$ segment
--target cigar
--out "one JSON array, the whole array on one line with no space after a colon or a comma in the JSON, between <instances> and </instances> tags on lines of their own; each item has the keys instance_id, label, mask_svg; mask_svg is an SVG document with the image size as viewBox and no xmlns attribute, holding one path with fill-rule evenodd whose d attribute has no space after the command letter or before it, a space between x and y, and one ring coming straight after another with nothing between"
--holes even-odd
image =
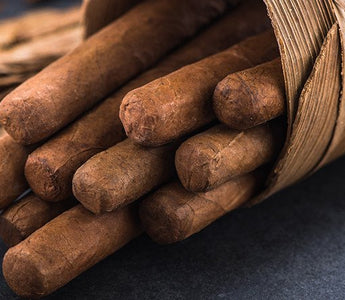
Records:
<instances>
[{"instance_id":1,"label":"cigar","mask_svg":"<svg viewBox=\"0 0 345 300\"><path fill-rule=\"evenodd\" d=\"M261 31L271 25L266 15L266 9L262 1L246 1L235 10L230 12L217 22L202 32L191 41L174 52L164 59L154 68L146 72L133 80L97 106L40 147L29 156L25 169L26 177L33 191L43 199L49 201L58 201L69 197L72 193L72 178L76 170L92 156L116 144L126 137L119 116L119 109L122 99L128 92L157 78L165 75L185 65L222 50L237 42L247 35Z\"/></svg>"},{"instance_id":2,"label":"cigar","mask_svg":"<svg viewBox=\"0 0 345 300\"><path fill-rule=\"evenodd\" d=\"M278 56L278 49L276 40L272 30L248 39L224 51L182 68L166 76L162 77L128 93L122 103L120 110L120 116L128 137L137 143L146 146L158 146L167 143L210 123L216 118L212 110L212 95L217 83L230 73L236 72L253 66Z\"/></svg>"},{"instance_id":3,"label":"cigar","mask_svg":"<svg viewBox=\"0 0 345 300\"><path fill-rule=\"evenodd\" d=\"M73 178L73 192L75 196L82 205L93 213L98 214L113 211L130 203L138 199L160 185L169 182L175 174L174 161L174 154L178 144L167 145L155 148L147 148L134 144L131 140L127 139L126 140L94 156L78 169Z\"/></svg>"},{"instance_id":4,"label":"cigar","mask_svg":"<svg viewBox=\"0 0 345 300\"><path fill-rule=\"evenodd\" d=\"M31 144L44 140L75 119L132 77L149 67L170 50L175 47L185 39L195 34L198 29L225 11L227 7L226 0L187 0L182 2L178 0L148 0L136 6L127 13L88 39L73 51L53 63L38 74L25 82L5 98L0 105L0 121L10 135L18 142L25 144Z\"/></svg>"},{"instance_id":5,"label":"cigar","mask_svg":"<svg viewBox=\"0 0 345 300\"><path fill-rule=\"evenodd\" d=\"M219 218L229 212L241 206L251 198L258 190L261 185L262 181L258 174L255 173L251 174L247 174L229 181L225 183L213 190L205 193L195 193L188 191L178 182L171 183L166 185L142 201L139 212L140 218L144 229L151 239L160 244L169 244L181 241L200 231Z\"/></svg>"},{"instance_id":6,"label":"cigar","mask_svg":"<svg viewBox=\"0 0 345 300\"><path fill-rule=\"evenodd\" d=\"M142 0L139 0L84 0L82 8L83 14L84 36L88 37L92 35L116 19L136 4Z\"/></svg>"},{"instance_id":7,"label":"cigar","mask_svg":"<svg viewBox=\"0 0 345 300\"><path fill-rule=\"evenodd\" d=\"M7 206L25 191L28 187L27 181L24 176L24 166L29 153L32 149L28 147L23 146L16 143L7 133L3 132L3 133L0 137L0 155L1 159L0 168L0 210Z\"/></svg>"},{"instance_id":8,"label":"cigar","mask_svg":"<svg viewBox=\"0 0 345 300\"><path fill-rule=\"evenodd\" d=\"M21 297L32 298L44 297L66 284L77 276L114 252L126 244L140 234L141 230L138 223L136 210L127 207L112 213L95 216L79 205L62 214L35 232L25 240L14 247L9 249L3 260L3 273L6 280L13 291Z\"/></svg>"},{"instance_id":9,"label":"cigar","mask_svg":"<svg viewBox=\"0 0 345 300\"><path fill-rule=\"evenodd\" d=\"M285 93L283 72L280 58L274 60L255 67L250 69L231 74L221 81L216 88L213 97L213 107L217 118L223 123L234 129L243 130L256 126L276 118L284 113L285 107Z\"/></svg>"},{"instance_id":10,"label":"cigar","mask_svg":"<svg viewBox=\"0 0 345 300\"><path fill-rule=\"evenodd\" d=\"M60 10L46 9L42 9L26 14L23 16L12 18L0 24L0 49L7 49L12 47L17 44L25 42L68 28L78 26L80 17L80 7L74 7L68 9Z\"/></svg>"},{"instance_id":11,"label":"cigar","mask_svg":"<svg viewBox=\"0 0 345 300\"><path fill-rule=\"evenodd\" d=\"M185 141L179 148L176 153L175 162L177 173L182 184L187 190L195 192L203 192L212 189L233 178L246 174L271 161L276 155L280 145L279 140L272 129L273 125L265 124L245 131L240 131L227 128L225 125L218 125Z\"/></svg>"},{"instance_id":12,"label":"cigar","mask_svg":"<svg viewBox=\"0 0 345 300\"><path fill-rule=\"evenodd\" d=\"M77 202L73 199L70 199L56 203L51 203L44 201L32 194L30 194L19 201L13 204L4 211L0 216L0 236L8 247L13 247L25 239L34 232L40 228L51 220L72 207Z\"/></svg>"}]
</instances>

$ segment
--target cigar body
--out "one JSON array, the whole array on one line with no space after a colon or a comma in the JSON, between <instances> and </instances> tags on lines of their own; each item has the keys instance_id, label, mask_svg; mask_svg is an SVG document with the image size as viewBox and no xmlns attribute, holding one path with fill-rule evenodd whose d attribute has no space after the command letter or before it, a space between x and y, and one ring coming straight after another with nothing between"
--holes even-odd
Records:
<instances>
[{"instance_id":1,"label":"cigar body","mask_svg":"<svg viewBox=\"0 0 345 300\"><path fill-rule=\"evenodd\" d=\"M92 156L116 144L126 137L119 116L119 108L123 98L128 92L157 78L165 75L180 67L214 53L220 51L237 42L249 34L262 31L271 24L266 16L266 9L261 1L254 1L246 2L201 33L191 41L174 52L162 61L154 68L144 73L126 85L82 117L52 138L29 156L25 169L26 177L33 191L43 199L49 201L58 201L66 198L72 194L72 177L76 170Z\"/></svg>"},{"instance_id":2,"label":"cigar body","mask_svg":"<svg viewBox=\"0 0 345 300\"><path fill-rule=\"evenodd\" d=\"M250 69L231 74L221 81L216 87L213 98L213 106L215 114L220 121L235 129L242 130L253 127L271 120L283 114L285 109L285 93L283 72L280 58L274 60L255 67Z\"/></svg>"},{"instance_id":3,"label":"cigar body","mask_svg":"<svg viewBox=\"0 0 345 300\"><path fill-rule=\"evenodd\" d=\"M269 31L261 35L250 38L224 51L178 70L164 77L158 79L142 87L129 92L124 99L120 111L120 117L128 136L136 142L146 146L158 146L172 141L209 123L215 118L212 108L212 95L217 83L230 73L248 68L278 56L277 44L273 32Z\"/></svg>"},{"instance_id":4,"label":"cigar body","mask_svg":"<svg viewBox=\"0 0 345 300\"><path fill-rule=\"evenodd\" d=\"M6 209L0 216L0 236L8 247L12 247L19 243L51 220L76 204L76 201L72 199L65 200L58 203L51 203L44 201L32 194L30 194Z\"/></svg>"},{"instance_id":5,"label":"cigar body","mask_svg":"<svg viewBox=\"0 0 345 300\"><path fill-rule=\"evenodd\" d=\"M206 191L216 187L232 178L249 173L264 164L272 160L275 156L278 149L277 140L274 135L272 128L267 124L243 131L230 129L224 125L218 125L185 141L179 148L176 153L175 162L177 172L181 182L186 189L191 191L198 192Z\"/></svg>"},{"instance_id":6,"label":"cigar body","mask_svg":"<svg viewBox=\"0 0 345 300\"><path fill-rule=\"evenodd\" d=\"M149 67L170 50L188 37L194 34L199 28L224 12L227 6L225 0L188 0L183 2L176 0L149 0L143 2L87 40L73 51L53 63L38 74L24 83L5 98L0 105L0 121L11 136L18 142L25 144L32 144L43 140L62 128L132 77Z\"/></svg>"},{"instance_id":7,"label":"cigar body","mask_svg":"<svg viewBox=\"0 0 345 300\"><path fill-rule=\"evenodd\" d=\"M84 0L82 8L83 12L84 34L85 37L88 37L95 33L113 21L118 17L127 11L136 4L141 1L139 0Z\"/></svg>"},{"instance_id":8,"label":"cigar body","mask_svg":"<svg viewBox=\"0 0 345 300\"><path fill-rule=\"evenodd\" d=\"M135 144L128 139L94 156L78 169L73 178L73 192L75 196L87 209L96 214L109 212L136 200L150 191L159 185L168 182L175 175L174 160L174 154L178 144L164 146L156 148L146 148Z\"/></svg>"},{"instance_id":9,"label":"cigar body","mask_svg":"<svg viewBox=\"0 0 345 300\"><path fill-rule=\"evenodd\" d=\"M14 200L24 192L28 187L27 181L24 176L24 168L26 160L31 149L27 147L17 144L7 133L3 133L0 137L0 155L1 159L0 168L0 209L1 209L7 206Z\"/></svg>"},{"instance_id":10,"label":"cigar body","mask_svg":"<svg viewBox=\"0 0 345 300\"><path fill-rule=\"evenodd\" d=\"M187 191L181 184L177 182L169 184L161 188L143 201L140 205L140 216L144 229L153 240L161 244L167 244L181 241L198 232L225 214L237 208L242 205L252 197L257 191L262 182L258 174L249 174L233 179L211 191L204 193L195 193Z\"/></svg>"},{"instance_id":11,"label":"cigar body","mask_svg":"<svg viewBox=\"0 0 345 300\"><path fill-rule=\"evenodd\" d=\"M137 220L137 214L133 208L125 208L112 213L96 216L89 212L80 205L78 205L59 216L34 233L28 238L8 251L4 257L3 266L4 277L11 288L19 295L27 298L32 297L36 298L48 295L103 259L113 253L141 233Z\"/></svg>"}]
</instances>

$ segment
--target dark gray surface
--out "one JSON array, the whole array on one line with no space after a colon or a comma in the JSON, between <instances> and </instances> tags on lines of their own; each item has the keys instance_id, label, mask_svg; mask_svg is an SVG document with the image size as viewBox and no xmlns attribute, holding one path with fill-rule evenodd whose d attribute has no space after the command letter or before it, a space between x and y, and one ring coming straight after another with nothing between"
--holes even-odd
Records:
<instances>
[{"instance_id":1,"label":"dark gray surface","mask_svg":"<svg viewBox=\"0 0 345 300\"><path fill-rule=\"evenodd\" d=\"M28 10L32 10L49 7L62 8L73 5L81 4L81 0L55 0L43 1L39 3L35 4L31 4L24 0L0 0L0 19L4 19L10 17L17 16Z\"/></svg>"},{"instance_id":2,"label":"dark gray surface","mask_svg":"<svg viewBox=\"0 0 345 300\"><path fill-rule=\"evenodd\" d=\"M164 246L156 245L145 236L140 237L107 259L88 271L47 299L215 299L219 298L230 299L344 299L345 290L345 157L320 171L311 178L276 195L262 204L252 208L239 210L224 217L200 233L185 241L174 245ZM16 299L0 277L0 299ZM6 249L1 246L2 255Z\"/></svg>"},{"instance_id":3,"label":"dark gray surface","mask_svg":"<svg viewBox=\"0 0 345 300\"><path fill-rule=\"evenodd\" d=\"M345 157L322 170L306 181L284 191L276 195L264 203L251 209L242 209L226 216L188 240L174 245L164 246L156 245L144 235L79 277L46 299L218 299L344 299L345 290ZM1 2L7 3L0 16L17 13L24 1L14 0ZM0 279L0 299L19 299L9 290L1 274ZM1 242L0 247L1 257L6 252L5 246Z\"/></svg>"}]
</instances>

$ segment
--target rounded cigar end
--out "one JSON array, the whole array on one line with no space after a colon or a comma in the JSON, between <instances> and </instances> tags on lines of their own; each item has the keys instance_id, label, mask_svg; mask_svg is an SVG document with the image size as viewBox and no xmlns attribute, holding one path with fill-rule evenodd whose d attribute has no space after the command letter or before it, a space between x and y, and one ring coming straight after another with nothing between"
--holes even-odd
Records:
<instances>
[{"instance_id":1,"label":"rounded cigar end","mask_svg":"<svg viewBox=\"0 0 345 300\"><path fill-rule=\"evenodd\" d=\"M88 168L88 163L79 168L76 172L73 178L72 187L73 193L77 200L88 210L95 214L100 214L105 213L111 211L106 208L104 204L106 197L103 193L99 178L95 174L92 169Z\"/></svg>"},{"instance_id":2,"label":"rounded cigar end","mask_svg":"<svg viewBox=\"0 0 345 300\"><path fill-rule=\"evenodd\" d=\"M22 108L26 106L22 99L11 95L14 93L12 92L3 99L0 104L0 124L4 127L7 132L17 143L25 145L33 144L30 136L26 129L25 123L28 118L23 114Z\"/></svg>"},{"instance_id":3,"label":"rounded cigar end","mask_svg":"<svg viewBox=\"0 0 345 300\"><path fill-rule=\"evenodd\" d=\"M178 185L174 184L162 189L143 201L140 206L139 211L139 215L144 229L151 239L160 244L169 244L184 240L189 236L189 229L193 223L190 217L193 213L189 206L185 206L179 207L177 196L173 187ZM171 188L171 192L169 192Z\"/></svg>"},{"instance_id":4,"label":"rounded cigar end","mask_svg":"<svg viewBox=\"0 0 345 300\"><path fill-rule=\"evenodd\" d=\"M212 156L207 151L203 151L202 147L198 147L198 145L193 143L194 137L185 142L180 146L176 152L175 160L175 164L178 176L183 186L188 190L194 192L203 192L208 190L211 185L210 181Z\"/></svg>"},{"instance_id":5,"label":"rounded cigar end","mask_svg":"<svg viewBox=\"0 0 345 300\"><path fill-rule=\"evenodd\" d=\"M9 249L3 260L3 274L7 283L14 292L18 295L25 298L40 298L52 292L48 287L45 281L43 272L39 267L39 262L35 258L36 254L25 247L21 247L22 243Z\"/></svg>"},{"instance_id":6,"label":"rounded cigar end","mask_svg":"<svg viewBox=\"0 0 345 300\"><path fill-rule=\"evenodd\" d=\"M159 146L165 144L165 140L161 140L160 134L157 135L157 131L159 120L159 115L157 112L157 107L154 105L155 101L149 93L143 93L139 88L128 93L124 98L120 108L120 117L126 133L128 137L136 143L144 146L153 147Z\"/></svg>"},{"instance_id":7,"label":"rounded cigar end","mask_svg":"<svg viewBox=\"0 0 345 300\"><path fill-rule=\"evenodd\" d=\"M65 199L70 195L65 195L60 188L59 181L59 174L52 169L49 164L48 160L37 155L34 151L28 158L26 162L25 169L25 176L31 188L37 196L46 201L52 202L56 202Z\"/></svg>"},{"instance_id":8,"label":"rounded cigar end","mask_svg":"<svg viewBox=\"0 0 345 300\"><path fill-rule=\"evenodd\" d=\"M217 118L223 123L233 129L242 130L250 128L260 124L261 123L258 119L255 110L255 105L256 99L255 95L247 85L247 84L240 74L236 73L230 75L218 84L214 92L213 99L213 108Z\"/></svg>"},{"instance_id":9,"label":"rounded cigar end","mask_svg":"<svg viewBox=\"0 0 345 300\"><path fill-rule=\"evenodd\" d=\"M12 247L16 245L21 242L25 238L21 233L14 223L7 219L2 215L1 217L0 215L0 236L1 238L8 247Z\"/></svg>"}]
</instances>

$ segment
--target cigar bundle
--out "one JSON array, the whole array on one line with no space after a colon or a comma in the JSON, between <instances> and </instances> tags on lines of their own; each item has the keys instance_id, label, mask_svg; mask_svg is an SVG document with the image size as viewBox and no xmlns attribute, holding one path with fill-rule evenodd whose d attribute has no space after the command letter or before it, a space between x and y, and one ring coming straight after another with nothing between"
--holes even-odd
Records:
<instances>
[{"instance_id":1,"label":"cigar bundle","mask_svg":"<svg viewBox=\"0 0 345 300\"><path fill-rule=\"evenodd\" d=\"M183 240L198 232L225 214L238 208L260 202L273 193L309 175L320 167L343 154L345 150L344 106L341 95L342 77L341 28L345 23L338 9L326 1L293 1L257 0L230 1L226 0L149 0L143 1L101 0L86 0L83 5L84 19L82 28L59 29L54 35L43 30L37 33L38 39L28 38L28 33L16 40L32 44L24 64L5 58L22 51L19 42L3 41L4 45L16 44L5 50L0 65L0 72L18 74L24 71L33 74L49 61L41 46L51 43L57 46L50 59L61 57L8 94L0 104L0 122L4 129L0 137L0 150L5 158L0 165L0 207L4 209L0 217L0 236L10 248L3 259L3 274L10 287L21 297L36 298L48 295L120 248L143 232L160 244L169 244ZM85 40L77 47L63 55L67 48L61 46L76 29L84 34ZM31 188L30 194L18 198L27 187ZM303 15L305 22L297 22Z\"/></svg>"}]
</instances>

